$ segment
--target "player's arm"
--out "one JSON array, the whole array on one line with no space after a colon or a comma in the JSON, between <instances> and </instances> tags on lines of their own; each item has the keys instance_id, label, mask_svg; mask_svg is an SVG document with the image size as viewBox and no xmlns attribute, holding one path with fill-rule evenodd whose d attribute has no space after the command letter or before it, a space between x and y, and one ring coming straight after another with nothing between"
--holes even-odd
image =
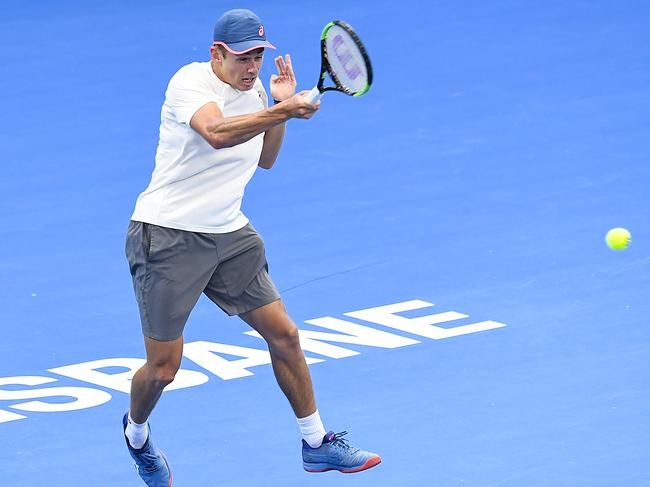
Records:
<instances>
[{"instance_id":1,"label":"player's arm","mask_svg":"<svg viewBox=\"0 0 650 487\"><path fill-rule=\"evenodd\" d=\"M267 130L264 137L264 141L259 161L258 166L264 169L270 169L274 164L281 148L284 137L286 124L282 123Z\"/></svg>"},{"instance_id":2,"label":"player's arm","mask_svg":"<svg viewBox=\"0 0 650 487\"><path fill-rule=\"evenodd\" d=\"M302 94L293 96L284 103L276 105L264 110L250 114L225 118L216 102L210 102L201 107L192 117L189 125L200 134L210 145L216 149L235 146L249 140L257 135L285 122L291 118L310 118L319 106L307 102Z\"/></svg>"},{"instance_id":3,"label":"player's arm","mask_svg":"<svg viewBox=\"0 0 650 487\"><path fill-rule=\"evenodd\" d=\"M291 58L288 53L285 58L279 56L275 58L275 62L278 74L271 75L270 86L271 94L274 101L280 101L289 99L294 95L297 84L293 70ZM264 137L264 142L258 166L265 169L270 169L274 164L281 148L284 137L285 129L285 124L282 123L267 130ZM261 93L262 98L265 98L265 94ZM307 91L300 94L305 95ZM279 105L283 106L286 102Z\"/></svg>"}]
</instances>

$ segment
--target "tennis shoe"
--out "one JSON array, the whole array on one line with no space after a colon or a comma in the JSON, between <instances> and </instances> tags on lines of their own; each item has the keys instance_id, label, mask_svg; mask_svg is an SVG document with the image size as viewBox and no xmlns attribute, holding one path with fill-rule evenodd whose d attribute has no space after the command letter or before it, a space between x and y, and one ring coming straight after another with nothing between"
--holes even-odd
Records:
<instances>
[{"instance_id":1,"label":"tennis shoe","mask_svg":"<svg viewBox=\"0 0 650 487\"><path fill-rule=\"evenodd\" d=\"M323 472L331 470L336 470L343 473L353 473L362 471L378 465L381 461L380 456L374 453L363 451L352 446L343 438L347 433L347 431L339 433L328 432L323 439L323 444L318 448L312 448L302 439L303 468L309 472Z\"/></svg>"},{"instance_id":2,"label":"tennis shoe","mask_svg":"<svg viewBox=\"0 0 650 487\"><path fill-rule=\"evenodd\" d=\"M172 476L168 461L164 453L153 445L151 438L151 430L149 426L149 434L147 440L141 449L134 449L130 444L128 438L124 435L129 452L133 459L136 470L148 487L172 487ZM125 433L128 419L128 412L123 416L123 427Z\"/></svg>"}]
</instances>

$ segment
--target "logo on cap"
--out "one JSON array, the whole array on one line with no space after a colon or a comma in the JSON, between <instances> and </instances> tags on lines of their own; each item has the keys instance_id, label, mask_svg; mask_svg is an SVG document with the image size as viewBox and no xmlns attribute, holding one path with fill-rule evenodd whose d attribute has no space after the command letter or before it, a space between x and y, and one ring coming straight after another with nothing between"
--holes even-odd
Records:
<instances>
[{"instance_id":1,"label":"logo on cap","mask_svg":"<svg viewBox=\"0 0 650 487\"><path fill-rule=\"evenodd\" d=\"M260 25L258 32L259 36L264 36L264 29L263 25Z\"/></svg>"}]
</instances>

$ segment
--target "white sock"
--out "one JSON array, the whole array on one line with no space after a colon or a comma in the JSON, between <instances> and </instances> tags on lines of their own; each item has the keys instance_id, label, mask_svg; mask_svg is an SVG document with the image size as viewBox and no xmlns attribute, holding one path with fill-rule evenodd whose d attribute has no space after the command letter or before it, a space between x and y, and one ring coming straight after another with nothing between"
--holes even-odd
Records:
<instances>
[{"instance_id":1,"label":"white sock","mask_svg":"<svg viewBox=\"0 0 650 487\"><path fill-rule=\"evenodd\" d=\"M314 413L304 418L296 418L303 438L311 448L319 448L322 444L323 439L326 433L318 411L317 409Z\"/></svg>"},{"instance_id":2,"label":"white sock","mask_svg":"<svg viewBox=\"0 0 650 487\"><path fill-rule=\"evenodd\" d=\"M142 424L135 423L131 417L129 412L127 425L126 429L125 434L128 439L131 446L135 449L141 449L144 445L148 437L148 425L146 421Z\"/></svg>"}]
</instances>

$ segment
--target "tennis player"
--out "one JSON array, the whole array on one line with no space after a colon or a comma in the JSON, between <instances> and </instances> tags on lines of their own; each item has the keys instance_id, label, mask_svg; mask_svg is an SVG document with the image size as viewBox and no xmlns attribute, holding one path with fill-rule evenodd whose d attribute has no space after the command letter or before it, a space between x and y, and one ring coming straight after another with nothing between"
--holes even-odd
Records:
<instances>
[{"instance_id":1,"label":"tennis player","mask_svg":"<svg viewBox=\"0 0 650 487\"><path fill-rule=\"evenodd\" d=\"M126 251L139 309L147 357L145 365L133 375L129 409L122 420L126 442L141 479L151 487L170 487L173 480L168 460L152 441L148 419L165 386L171 383L180 366L183 349L183 330L189 314L203 292L228 315L238 315L267 341L276 378L294 411L302 436L303 469L312 472L331 470L358 472L379 464L380 456L354 448L342 438L344 433L325 432L315 401L310 374L300 345L297 328L288 315L279 294L268 273L263 241L240 209L244 189L258 166L269 170L274 165L284 138L286 120L293 118L310 119L320 106L306 101L306 91L295 95L296 83L289 55L275 57L277 72L270 79L271 108L265 90L258 77L266 49L276 49L267 41L264 25L254 12L240 9L226 12L216 23L210 62L195 62L181 68L169 82L161 114L160 134L155 167L149 186L139 196L127 231Z\"/></svg>"}]
</instances>

